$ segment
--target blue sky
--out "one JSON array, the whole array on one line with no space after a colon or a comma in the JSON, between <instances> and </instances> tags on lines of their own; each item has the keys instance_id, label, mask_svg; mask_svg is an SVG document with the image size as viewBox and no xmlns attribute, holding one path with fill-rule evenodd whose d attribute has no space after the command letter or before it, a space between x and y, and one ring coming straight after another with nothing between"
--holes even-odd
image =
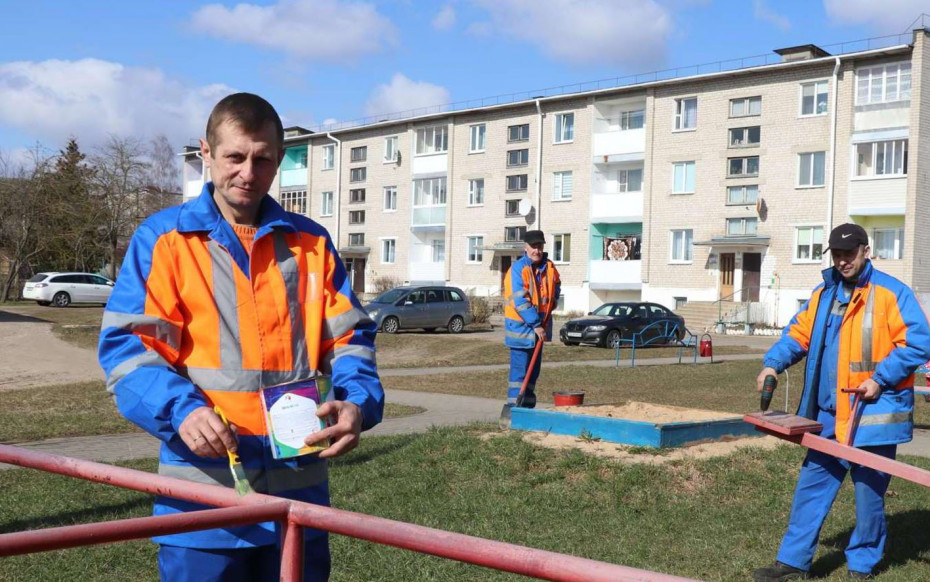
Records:
<instances>
[{"instance_id":1,"label":"blue sky","mask_svg":"<svg viewBox=\"0 0 930 582\"><path fill-rule=\"evenodd\" d=\"M0 1L0 152L14 159L37 142L51 150L60 149L70 134L76 136L84 149L91 150L112 134L147 139L164 132L178 149L200 135L212 104L234 89L260 93L275 105L287 124L308 126L409 109L766 53L778 48L810 43L821 45L904 32L922 10L930 12L928 0L436 0L253 0L241 3L168 0L127 2L55 0Z\"/></svg>"}]
</instances>

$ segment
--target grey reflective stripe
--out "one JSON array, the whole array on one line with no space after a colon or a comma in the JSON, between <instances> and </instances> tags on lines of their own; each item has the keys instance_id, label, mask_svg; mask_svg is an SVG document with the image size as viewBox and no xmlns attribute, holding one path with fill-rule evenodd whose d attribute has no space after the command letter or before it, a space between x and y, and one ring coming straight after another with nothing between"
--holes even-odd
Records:
<instances>
[{"instance_id":1,"label":"grey reflective stripe","mask_svg":"<svg viewBox=\"0 0 930 582\"><path fill-rule=\"evenodd\" d=\"M275 230L273 234L275 258L285 284L291 329L291 336L293 367L308 367L308 354L304 324L299 292L300 282L298 264L285 239L283 231Z\"/></svg>"},{"instance_id":2,"label":"grey reflective stripe","mask_svg":"<svg viewBox=\"0 0 930 582\"><path fill-rule=\"evenodd\" d=\"M872 359L872 337L875 288L874 284L869 291L862 322L861 339L861 369L864 371L870 371L874 370L874 365Z\"/></svg>"},{"instance_id":3,"label":"grey reflective stripe","mask_svg":"<svg viewBox=\"0 0 930 582\"><path fill-rule=\"evenodd\" d=\"M166 367L174 371L174 369L162 356L155 351L146 349L146 351L123 361L114 368L107 377L107 389L112 395L116 384L120 379L141 367L153 366Z\"/></svg>"},{"instance_id":4,"label":"grey reflective stripe","mask_svg":"<svg viewBox=\"0 0 930 582\"><path fill-rule=\"evenodd\" d=\"M173 323L157 317L147 315L116 312L108 310L104 312L101 324L101 330L108 328L124 329L133 333L153 338L167 344L175 350L179 350L181 332L181 328Z\"/></svg>"},{"instance_id":5,"label":"grey reflective stripe","mask_svg":"<svg viewBox=\"0 0 930 582\"><path fill-rule=\"evenodd\" d=\"M325 354L322 359L321 366L321 370L325 374L331 374L333 361L344 356L354 356L359 358L376 362L376 358L374 349L370 347L350 344L351 345L342 346Z\"/></svg>"},{"instance_id":6,"label":"grey reflective stripe","mask_svg":"<svg viewBox=\"0 0 930 582\"><path fill-rule=\"evenodd\" d=\"M527 291L523 289L519 289L521 290L514 291L508 298L508 300L513 300L517 298L525 296L527 293Z\"/></svg>"},{"instance_id":7,"label":"grey reflective stripe","mask_svg":"<svg viewBox=\"0 0 930 582\"><path fill-rule=\"evenodd\" d=\"M870 363L856 362L850 362L850 372L854 373L861 372L873 372L875 369L875 365Z\"/></svg>"},{"instance_id":8,"label":"grey reflective stripe","mask_svg":"<svg viewBox=\"0 0 930 582\"><path fill-rule=\"evenodd\" d=\"M516 382L509 382L508 385L509 388L518 388L522 387L522 381L518 381Z\"/></svg>"},{"instance_id":9,"label":"grey reflective stripe","mask_svg":"<svg viewBox=\"0 0 930 582\"><path fill-rule=\"evenodd\" d=\"M522 311L527 309L533 307L532 303L528 302L523 304L516 307L517 312L518 311Z\"/></svg>"},{"instance_id":10,"label":"grey reflective stripe","mask_svg":"<svg viewBox=\"0 0 930 582\"><path fill-rule=\"evenodd\" d=\"M324 340L337 338L345 334L356 327L360 323L372 321L367 314L362 309L354 308L339 315L328 317L324 320L323 326L322 337Z\"/></svg>"},{"instance_id":11,"label":"grey reflective stripe","mask_svg":"<svg viewBox=\"0 0 930 582\"><path fill-rule=\"evenodd\" d=\"M327 478L327 463L322 461L294 468L282 467L267 471L260 469L245 469L247 479L256 492L272 494L319 485L325 482ZM197 467L189 465L174 465L159 463L158 474L203 484L218 485L231 488L235 485L231 472L228 467Z\"/></svg>"},{"instance_id":12,"label":"grey reflective stripe","mask_svg":"<svg viewBox=\"0 0 930 582\"><path fill-rule=\"evenodd\" d=\"M540 303L543 304L548 304L549 302L549 301L548 297L545 297L541 299Z\"/></svg>"},{"instance_id":13,"label":"grey reflective stripe","mask_svg":"<svg viewBox=\"0 0 930 582\"><path fill-rule=\"evenodd\" d=\"M303 368L290 371L272 371L233 369L218 369L190 367L178 368L180 373L200 388L207 390L249 392L253 392L265 386L270 386L309 378L319 375L318 371L308 368Z\"/></svg>"},{"instance_id":14,"label":"grey reflective stripe","mask_svg":"<svg viewBox=\"0 0 930 582\"><path fill-rule=\"evenodd\" d=\"M212 276L214 300L218 312L220 357L221 366L230 369L237 369L242 367L242 357L238 315L238 304L232 259L228 252L217 242L210 239L207 245L212 261Z\"/></svg>"},{"instance_id":15,"label":"grey reflective stripe","mask_svg":"<svg viewBox=\"0 0 930 582\"><path fill-rule=\"evenodd\" d=\"M531 331L523 333L514 331L505 331L505 336L510 337L521 339L527 338L535 335L535 331L529 330Z\"/></svg>"},{"instance_id":16,"label":"grey reflective stripe","mask_svg":"<svg viewBox=\"0 0 930 582\"><path fill-rule=\"evenodd\" d=\"M897 413L893 413L869 415L863 415L860 420L859 426L880 425L907 423L911 423L913 420L913 412L899 412Z\"/></svg>"}]
</instances>

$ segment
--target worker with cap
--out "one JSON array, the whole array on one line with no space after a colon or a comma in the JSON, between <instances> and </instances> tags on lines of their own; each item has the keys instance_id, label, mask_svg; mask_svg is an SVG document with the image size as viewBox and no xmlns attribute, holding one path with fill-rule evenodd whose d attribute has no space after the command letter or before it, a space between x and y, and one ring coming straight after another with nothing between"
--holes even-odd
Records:
<instances>
[{"instance_id":1,"label":"worker with cap","mask_svg":"<svg viewBox=\"0 0 930 582\"><path fill-rule=\"evenodd\" d=\"M527 231L524 237L524 255L511 266L504 279L505 317L505 345L510 348L511 360L508 387L508 405L515 405L524 379L529 378L521 407L532 408L536 405L535 384L538 377L542 358L542 348L530 370L530 365L537 342L551 341L552 323L550 315L559 298L561 283L558 271L544 250L545 236L541 230Z\"/></svg>"},{"instance_id":2,"label":"worker with cap","mask_svg":"<svg viewBox=\"0 0 930 582\"><path fill-rule=\"evenodd\" d=\"M765 377L777 374L806 357L804 385L797 414L823 424L820 436L894 459L897 445L912 440L915 369L930 358L930 326L912 290L900 281L872 267L868 236L861 226L848 223L835 227L828 240L833 266L821 272L824 280L786 327L780 340L764 356L763 368L756 382L760 391ZM883 554L887 534L883 499L890 480L889 474L809 449L800 471L788 525L774 564L754 571L753 578L759 582L769 582L806 579L809 575L821 528L848 471L854 484L856 524L845 552L850 579L870 579ZM860 401L843 389L861 391Z\"/></svg>"}]
</instances>

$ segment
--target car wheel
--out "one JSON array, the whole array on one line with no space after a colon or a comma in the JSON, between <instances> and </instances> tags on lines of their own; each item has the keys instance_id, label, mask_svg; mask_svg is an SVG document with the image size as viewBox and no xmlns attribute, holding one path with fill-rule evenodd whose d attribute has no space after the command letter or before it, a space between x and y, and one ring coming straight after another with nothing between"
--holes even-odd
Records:
<instances>
[{"instance_id":1,"label":"car wheel","mask_svg":"<svg viewBox=\"0 0 930 582\"><path fill-rule=\"evenodd\" d=\"M63 291L55 294L53 298L53 302L56 307L67 307L71 303L71 299L69 294Z\"/></svg>"},{"instance_id":2,"label":"car wheel","mask_svg":"<svg viewBox=\"0 0 930 582\"><path fill-rule=\"evenodd\" d=\"M382 330L386 333L393 334L397 332L399 328L399 321L397 317L386 317L382 323Z\"/></svg>"},{"instance_id":3,"label":"car wheel","mask_svg":"<svg viewBox=\"0 0 930 582\"><path fill-rule=\"evenodd\" d=\"M48 301L37 301L37 304L40 306L49 306L51 303Z\"/></svg>"},{"instance_id":4,"label":"car wheel","mask_svg":"<svg viewBox=\"0 0 930 582\"><path fill-rule=\"evenodd\" d=\"M454 316L450 321L448 325L448 331L454 334L461 333L464 328L464 321L462 317L458 316Z\"/></svg>"},{"instance_id":5,"label":"car wheel","mask_svg":"<svg viewBox=\"0 0 930 582\"><path fill-rule=\"evenodd\" d=\"M621 335L619 331L615 329L608 332L605 338L605 346L612 349L616 349L620 343Z\"/></svg>"}]
</instances>

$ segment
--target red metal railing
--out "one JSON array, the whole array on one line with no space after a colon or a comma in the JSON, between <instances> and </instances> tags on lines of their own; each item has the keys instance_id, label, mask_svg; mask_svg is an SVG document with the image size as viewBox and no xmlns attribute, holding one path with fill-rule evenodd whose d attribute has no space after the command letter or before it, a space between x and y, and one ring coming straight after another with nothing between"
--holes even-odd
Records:
<instances>
[{"instance_id":1,"label":"red metal railing","mask_svg":"<svg viewBox=\"0 0 930 582\"><path fill-rule=\"evenodd\" d=\"M684 578L459 534L392 520L259 494L240 497L231 489L185 481L135 470L22 449L0 444L0 462L11 464L222 508L171 515L148 517L4 534L0 535L0 556L4 556L140 538L273 520L284 523L281 581L302 581L303 527L310 527L369 541L514 573L553 581L576 582L685 582Z\"/></svg>"}]
</instances>

